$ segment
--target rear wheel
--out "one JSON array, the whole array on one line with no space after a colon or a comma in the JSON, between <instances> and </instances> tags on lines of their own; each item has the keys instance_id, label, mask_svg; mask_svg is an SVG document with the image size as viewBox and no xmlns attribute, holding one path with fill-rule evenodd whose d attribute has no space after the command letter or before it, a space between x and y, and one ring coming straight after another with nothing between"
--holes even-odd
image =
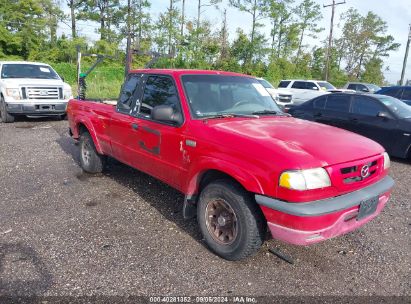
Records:
<instances>
[{"instance_id":1,"label":"rear wheel","mask_svg":"<svg viewBox=\"0 0 411 304\"><path fill-rule=\"evenodd\" d=\"M6 104L3 97L1 95L0 100L0 117L2 122L5 123L10 123L14 122L14 116L8 113L7 109Z\"/></svg>"},{"instance_id":2,"label":"rear wheel","mask_svg":"<svg viewBox=\"0 0 411 304\"><path fill-rule=\"evenodd\" d=\"M229 180L218 180L207 185L201 193L200 196L197 209L197 217L200 229L207 244L211 250L223 258L229 260L241 260L255 253L261 246L264 240L266 229L266 223L263 215L261 211L251 195L239 185Z\"/></svg>"},{"instance_id":3,"label":"rear wheel","mask_svg":"<svg viewBox=\"0 0 411 304\"><path fill-rule=\"evenodd\" d=\"M98 153L95 147L93 140L88 132L83 132L80 137L80 163L83 170L90 173L99 173L103 171L105 164L106 160L105 156Z\"/></svg>"}]
</instances>

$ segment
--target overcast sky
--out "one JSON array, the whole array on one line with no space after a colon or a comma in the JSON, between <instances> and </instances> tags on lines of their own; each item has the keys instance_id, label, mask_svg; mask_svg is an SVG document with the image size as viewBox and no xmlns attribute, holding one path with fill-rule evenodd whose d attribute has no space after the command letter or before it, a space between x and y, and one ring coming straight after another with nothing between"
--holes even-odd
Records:
<instances>
[{"instance_id":1,"label":"overcast sky","mask_svg":"<svg viewBox=\"0 0 411 304\"><path fill-rule=\"evenodd\" d=\"M387 1L379 0L346 0L346 4L337 6L336 10L335 29L335 36L339 37L340 31L337 26L340 14L352 7L356 8L361 14L365 14L369 11L372 11L381 17L388 24L388 33L395 37L396 42L401 43L401 46L397 52L390 53L390 57L385 59L385 67L389 67L389 71L385 71L385 76L388 81L394 83L400 79L401 72L408 32L408 26L411 22L411 0L391 0ZM223 0L224 6L220 5L220 7L226 7L230 38L234 39L236 29L240 27L246 32L249 32L251 28L251 16L228 6L228 0ZM205 8L205 10L202 16L210 21L217 26L221 26L222 18L222 12L212 7ZM329 28L331 15L331 8L322 8L323 16L324 17L320 25L326 30L319 34L319 40L325 40L329 32ZM150 10L155 20L160 13L165 11L169 4L169 0L151 0L152 6ZM195 18L197 14L197 0L186 0L186 12L187 18ZM97 39L98 35L93 34L93 31L89 24L80 23L79 28L81 32L89 36L93 39ZM405 79L411 79L411 54L410 54L405 75ZM332 0L314 0L320 5L332 3ZM263 32L268 36L271 28L267 25L260 29ZM306 43L312 45L314 41L306 41ZM181 2L176 5L180 6ZM301 1L296 0L297 3ZM339 0L336 2L343 2Z\"/></svg>"}]
</instances>

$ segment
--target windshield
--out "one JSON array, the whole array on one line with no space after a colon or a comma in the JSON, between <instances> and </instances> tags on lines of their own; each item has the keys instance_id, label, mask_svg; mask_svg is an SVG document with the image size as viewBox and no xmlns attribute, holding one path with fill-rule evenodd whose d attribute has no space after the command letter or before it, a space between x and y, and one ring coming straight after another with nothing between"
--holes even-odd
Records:
<instances>
[{"instance_id":1,"label":"windshield","mask_svg":"<svg viewBox=\"0 0 411 304\"><path fill-rule=\"evenodd\" d=\"M335 90L336 88L331 84L327 82L318 82L318 85L324 90Z\"/></svg>"},{"instance_id":2,"label":"windshield","mask_svg":"<svg viewBox=\"0 0 411 304\"><path fill-rule=\"evenodd\" d=\"M10 78L26 78L47 79L60 79L56 72L49 66L45 65L23 64L4 64L2 67L1 78L5 79Z\"/></svg>"},{"instance_id":3,"label":"windshield","mask_svg":"<svg viewBox=\"0 0 411 304\"><path fill-rule=\"evenodd\" d=\"M227 114L238 115L250 115L265 114L270 115L283 114L266 89L255 78L236 76L214 75L183 75L182 81L192 114L197 118L215 116Z\"/></svg>"},{"instance_id":4,"label":"windshield","mask_svg":"<svg viewBox=\"0 0 411 304\"><path fill-rule=\"evenodd\" d=\"M375 92L379 91L381 88L379 86L372 84L368 84L368 86L367 84L368 88Z\"/></svg>"},{"instance_id":5,"label":"windshield","mask_svg":"<svg viewBox=\"0 0 411 304\"><path fill-rule=\"evenodd\" d=\"M264 88L274 88L267 80L263 79L258 79L258 80L262 85Z\"/></svg>"},{"instance_id":6,"label":"windshield","mask_svg":"<svg viewBox=\"0 0 411 304\"><path fill-rule=\"evenodd\" d=\"M399 117L402 118L410 118L411 116L411 107L406 104L398 99L389 96L381 95L372 95L381 101L384 104L394 113Z\"/></svg>"}]
</instances>

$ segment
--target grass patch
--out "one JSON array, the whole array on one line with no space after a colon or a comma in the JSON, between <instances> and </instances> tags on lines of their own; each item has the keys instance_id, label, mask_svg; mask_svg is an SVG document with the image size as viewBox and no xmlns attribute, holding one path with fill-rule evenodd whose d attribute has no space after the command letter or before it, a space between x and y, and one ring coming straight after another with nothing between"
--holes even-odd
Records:
<instances>
[{"instance_id":1,"label":"grass patch","mask_svg":"<svg viewBox=\"0 0 411 304\"><path fill-rule=\"evenodd\" d=\"M124 67L119 65L103 65L97 66L86 78L87 85L86 96L87 98L96 99L117 99L124 80ZM77 93L76 65L68 63L58 63L56 64L51 64L54 69L58 72L60 76L64 77L65 81L72 86L73 94L75 97ZM82 65L82 71L86 71L91 65Z\"/></svg>"}]
</instances>

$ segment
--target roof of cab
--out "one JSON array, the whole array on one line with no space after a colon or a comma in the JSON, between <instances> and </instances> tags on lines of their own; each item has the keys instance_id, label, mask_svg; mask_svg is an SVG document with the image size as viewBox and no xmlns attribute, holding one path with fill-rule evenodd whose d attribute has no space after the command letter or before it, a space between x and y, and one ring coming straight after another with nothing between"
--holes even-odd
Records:
<instances>
[{"instance_id":1,"label":"roof of cab","mask_svg":"<svg viewBox=\"0 0 411 304\"><path fill-rule=\"evenodd\" d=\"M236 76L249 77L253 77L253 76L232 72L222 71L210 70L206 70L184 69L137 69L135 70L131 70L130 73L158 74L171 75L177 76L184 75L186 75L198 74L199 75L217 75Z\"/></svg>"}]
</instances>

